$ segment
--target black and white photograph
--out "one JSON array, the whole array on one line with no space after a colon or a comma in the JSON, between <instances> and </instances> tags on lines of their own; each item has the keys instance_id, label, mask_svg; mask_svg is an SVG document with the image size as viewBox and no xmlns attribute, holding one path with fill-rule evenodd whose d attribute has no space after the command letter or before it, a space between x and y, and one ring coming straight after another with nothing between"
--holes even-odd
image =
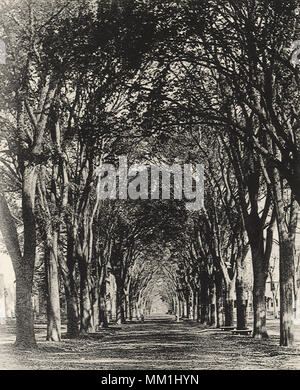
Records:
<instances>
[{"instance_id":1,"label":"black and white photograph","mask_svg":"<svg viewBox=\"0 0 300 390\"><path fill-rule=\"evenodd\" d=\"M300 365L300 0L0 0L0 383L5 375L50 375L55 384L55 373L70 375L75 382L83 374L86 385L121 385L127 388L148 385L200 385L204 376L227 372L260 373L269 371L296 374Z\"/></svg>"}]
</instances>

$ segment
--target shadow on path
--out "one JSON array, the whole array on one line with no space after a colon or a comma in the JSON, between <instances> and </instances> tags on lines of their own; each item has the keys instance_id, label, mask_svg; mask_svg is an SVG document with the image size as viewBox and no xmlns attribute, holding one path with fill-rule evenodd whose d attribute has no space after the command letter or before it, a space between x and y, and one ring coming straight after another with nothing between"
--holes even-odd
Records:
<instances>
[{"instance_id":1,"label":"shadow on path","mask_svg":"<svg viewBox=\"0 0 300 390\"><path fill-rule=\"evenodd\" d=\"M165 317L154 317L146 319L144 323L129 323L121 326L111 324L109 328L76 340L63 339L61 343L45 342L46 326L39 324L37 328L37 337L39 344L39 349L35 352L16 352L12 346L14 339L14 328L10 326L0 326L0 369L120 369L126 370L135 369L209 369L300 369L300 356L299 349L282 348L278 346L278 322L270 322L270 339L265 341L254 340L249 336L237 336L214 329L208 329L194 322L187 321L175 322L172 316Z\"/></svg>"}]
</instances>

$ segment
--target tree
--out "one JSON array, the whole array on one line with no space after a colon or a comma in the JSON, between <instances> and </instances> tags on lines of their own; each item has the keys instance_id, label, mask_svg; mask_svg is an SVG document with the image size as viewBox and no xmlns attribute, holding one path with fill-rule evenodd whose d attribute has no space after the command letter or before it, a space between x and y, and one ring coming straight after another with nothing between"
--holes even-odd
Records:
<instances>
[{"instance_id":1,"label":"tree","mask_svg":"<svg viewBox=\"0 0 300 390\"><path fill-rule=\"evenodd\" d=\"M8 155L12 164L5 164L9 171L16 172L20 180L22 189L20 194L23 224L23 251L19 241L15 224L3 193L1 197L1 222L2 232L8 251L11 256L16 276L16 316L17 320L16 333L16 345L25 347L36 346L33 327L32 294L32 286L34 269L36 245L36 229L35 204L38 169L45 159L44 140L47 131L49 110L55 98L58 88L59 80L54 78L50 68L43 68L40 61L41 49L40 34L46 24L51 22L52 18L64 10L64 6L58 9L54 3L46 5L31 1L26 4L22 2L15 6L2 5L2 11L1 24L6 36L8 55L7 65L2 69L2 75L7 81L1 91L1 98L4 103L3 108L2 125L5 129L4 136L8 151ZM40 16L35 20L36 11ZM9 222L11 227L5 225ZM18 158L12 157L13 153Z\"/></svg>"}]
</instances>

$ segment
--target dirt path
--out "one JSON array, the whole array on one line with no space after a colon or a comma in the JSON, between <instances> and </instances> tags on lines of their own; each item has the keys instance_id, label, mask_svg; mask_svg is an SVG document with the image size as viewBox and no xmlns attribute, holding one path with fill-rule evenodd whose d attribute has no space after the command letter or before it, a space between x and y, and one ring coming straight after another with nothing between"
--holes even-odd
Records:
<instances>
[{"instance_id":1,"label":"dirt path","mask_svg":"<svg viewBox=\"0 0 300 390\"><path fill-rule=\"evenodd\" d=\"M50 343L45 341L45 327L40 325L36 328L39 342L39 351L31 352L19 352L14 350L11 344L14 339L12 327L0 326L0 369L124 369L209 369L300 369L300 344L296 349L282 348L278 347L278 323L270 324L270 339L266 341L255 340L247 336L236 336L216 330L205 329L198 324L187 322L175 323L171 318L157 319L147 320L144 324L127 324L120 327L112 326L107 330L94 334L79 340L64 340L60 343Z\"/></svg>"}]
</instances>

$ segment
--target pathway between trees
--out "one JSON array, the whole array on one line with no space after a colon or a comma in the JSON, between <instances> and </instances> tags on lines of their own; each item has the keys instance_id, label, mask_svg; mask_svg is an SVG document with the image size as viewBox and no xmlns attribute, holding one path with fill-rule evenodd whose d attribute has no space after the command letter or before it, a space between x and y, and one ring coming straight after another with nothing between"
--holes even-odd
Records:
<instances>
[{"instance_id":1,"label":"pathway between trees","mask_svg":"<svg viewBox=\"0 0 300 390\"><path fill-rule=\"evenodd\" d=\"M0 326L0 369L124 369L204 369L208 370L215 369L300 369L300 341L295 349L278 347L278 322L269 321L270 339L266 341L255 340L246 336L236 336L213 329L206 329L201 325L187 321L175 323L172 316L149 318L142 324L133 323L120 326L113 325L107 330L76 340L69 340L65 339L60 343L45 342L46 329L44 325L36 325L39 344L39 350L27 352L15 351L12 345L14 339L13 326ZM299 342L300 327L296 327Z\"/></svg>"}]
</instances>

